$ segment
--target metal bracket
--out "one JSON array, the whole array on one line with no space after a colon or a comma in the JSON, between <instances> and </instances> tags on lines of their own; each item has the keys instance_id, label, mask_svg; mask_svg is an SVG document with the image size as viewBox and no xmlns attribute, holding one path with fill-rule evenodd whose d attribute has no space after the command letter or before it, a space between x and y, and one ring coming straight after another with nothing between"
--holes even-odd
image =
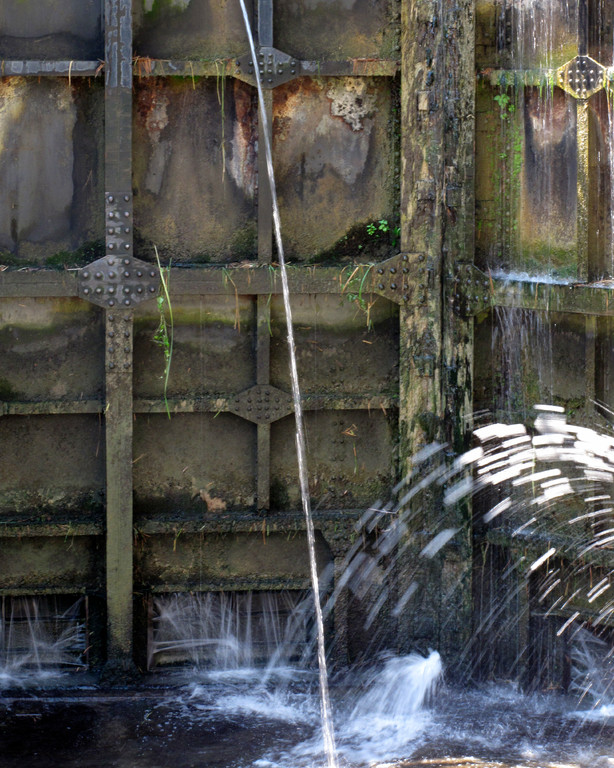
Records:
<instances>
[{"instance_id":1,"label":"metal bracket","mask_svg":"<svg viewBox=\"0 0 614 768\"><path fill-rule=\"evenodd\" d=\"M379 264L373 271L371 291L399 304L404 305L421 305L426 303L428 295L428 290L433 279L433 271L429 266L425 254L407 253L401 253Z\"/></svg>"},{"instance_id":2,"label":"metal bracket","mask_svg":"<svg viewBox=\"0 0 614 768\"><path fill-rule=\"evenodd\" d=\"M579 55L556 70L554 83L566 92L579 99L586 99L605 87L606 68L587 55Z\"/></svg>"},{"instance_id":3,"label":"metal bracket","mask_svg":"<svg viewBox=\"0 0 614 768\"><path fill-rule=\"evenodd\" d=\"M228 404L229 411L245 419L258 424L267 424L282 418L293 411L293 403L291 395L271 385L256 385L245 390L234 397Z\"/></svg>"},{"instance_id":4,"label":"metal bracket","mask_svg":"<svg viewBox=\"0 0 614 768\"><path fill-rule=\"evenodd\" d=\"M105 308L121 307L128 308L142 301L153 298L157 294L160 280L158 270L142 260L132 257L132 196L126 193L122 194L107 193L105 197L106 239L106 256L79 270L78 275L78 295L84 299Z\"/></svg>"},{"instance_id":5,"label":"metal bracket","mask_svg":"<svg viewBox=\"0 0 614 768\"><path fill-rule=\"evenodd\" d=\"M271 47L260 47L257 51L255 63L250 53L244 55L236 60L236 66L235 77L251 85L256 85L255 66L258 66L262 87L266 89L271 89L301 75L301 63L298 59Z\"/></svg>"},{"instance_id":6,"label":"metal bracket","mask_svg":"<svg viewBox=\"0 0 614 768\"><path fill-rule=\"evenodd\" d=\"M130 307L140 302L153 298L158 292L160 277L158 271L150 264L130 256L119 257L110 255L94 262L78 271L78 293L79 297L104 308L123 307Z\"/></svg>"},{"instance_id":7,"label":"metal bracket","mask_svg":"<svg viewBox=\"0 0 614 768\"><path fill-rule=\"evenodd\" d=\"M489 277L472 264L456 263L453 275L448 276L448 282L452 289L449 293L449 301L456 313L465 317L474 316L492 306L492 298Z\"/></svg>"}]
</instances>

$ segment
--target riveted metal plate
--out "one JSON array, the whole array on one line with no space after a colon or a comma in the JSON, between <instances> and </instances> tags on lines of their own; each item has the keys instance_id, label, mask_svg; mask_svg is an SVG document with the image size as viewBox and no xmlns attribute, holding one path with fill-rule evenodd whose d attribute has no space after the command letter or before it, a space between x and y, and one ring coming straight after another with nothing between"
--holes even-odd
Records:
<instances>
[{"instance_id":1,"label":"riveted metal plate","mask_svg":"<svg viewBox=\"0 0 614 768\"><path fill-rule=\"evenodd\" d=\"M377 265L372 271L371 288L373 292L401 305L412 306L425 304L427 300L429 287L433 279L433 274L425 254L407 253L401 253Z\"/></svg>"},{"instance_id":2,"label":"riveted metal plate","mask_svg":"<svg viewBox=\"0 0 614 768\"><path fill-rule=\"evenodd\" d=\"M120 374L132 371L133 327L131 310L117 308L108 310L106 314L105 335L105 364L110 375L114 373Z\"/></svg>"},{"instance_id":3,"label":"riveted metal plate","mask_svg":"<svg viewBox=\"0 0 614 768\"><path fill-rule=\"evenodd\" d=\"M492 294L491 285L487 275L472 264L457 263L453 274L448 279L448 300L457 314L467 317L476 315L492 306Z\"/></svg>"},{"instance_id":4,"label":"riveted metal plate","mask_svg":"<svg viewBox=\"0 0 614 768\"><path fill-rule=\"evenodd\" d=\"M258 424L267 424L284 417L293 411L293 404L291 395L275 387L268 385L256 385L240 393L228 402L228 410L245 419Z\"/></svg>"},{"instance_id":5,"label":"riveted metal plate","mask_svg":"<svg viewBox=\"0 0 614 768\"><path fill-rule=\"evenodd\" d=\"M79 270L78 295L82 298L105 308L121 307L128 308L142 301L153 298L157 295L160 281L158 270L145 262L128 255L110 254Z\"/></svg>"},{"instance_id":6,"label":"riveted metal plate","mask_svg":"<svg viewBox=\"0 0 614 768\"><path fill-rule=\"evenodd\" d=\"M606 71L604 67L589 56L583 55L575 58L559 68L555 74L555 84L576 98L581 99L588 98L605 86L605 79Z\"/></svg>"},{"instance_id":7,"label":"riveted metal plate","mask_svg":"<svg viewBox=\"0 0 614 768\"><path fill-rule=\"evenodd\" d=\"M108 255L131 255L132 245L132 195L128 193L114 194L109 192L105 196L106 247Z\"/></svg>"},{"instance_id":8,"label":"riveted metal plate","mask_svg":"<svg viewBox=\"0 0 614 768\"><path fill-rule=\"evenodd\" d=\"M260 75L262 87L266 89L271 89L281 84L289 81L301 74L301 61L272 47L260 47L257 51L255 62L250 53L236 59L236 65L235 76L239 79L252 85L256 85L256 78L255 71L257 66Z\"/></svg>"}]
</instances>

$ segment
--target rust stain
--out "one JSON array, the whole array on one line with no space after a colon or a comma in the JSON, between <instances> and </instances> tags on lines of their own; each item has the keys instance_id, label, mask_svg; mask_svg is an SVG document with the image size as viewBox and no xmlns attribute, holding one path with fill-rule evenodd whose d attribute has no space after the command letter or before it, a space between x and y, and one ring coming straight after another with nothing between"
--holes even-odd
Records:
<instances>
[{"instance_id":1,"label":"rust stain","mask_svg":"<svg viewBox=\"0 0 614 768\"><path fill-rule=\"evenodd\" d=\"M212 496L207 489L201 489L199 492L200 499L207 504L207 512L213 513L222 512L226 510L227 505L225 501L219 497Z\"/></svg>"}]
</instances>

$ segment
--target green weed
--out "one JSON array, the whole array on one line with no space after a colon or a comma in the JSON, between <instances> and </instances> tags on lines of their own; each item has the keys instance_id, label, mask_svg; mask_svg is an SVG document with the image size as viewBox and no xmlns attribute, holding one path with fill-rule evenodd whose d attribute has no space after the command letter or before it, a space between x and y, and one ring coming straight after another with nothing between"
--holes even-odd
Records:
<instances>
[{"instance_id":1,"label":"green weed","mask_svg":"<svg viewBox=\"0 0 614 768\"><path fill-rule=\"evenodd\" d=\"M169 290L171 265L165 268L162 267L156 245L154 248L160 279L160 290L157 299L157 305L159 316L159 324L153 338L154 342L163 348L165 365L162 377L164 384L163 394L165 406L168 417L171 418L170 410L167 397L168 385L173 352L174 326L173 313Z\"/></svg>"}]
</instances>

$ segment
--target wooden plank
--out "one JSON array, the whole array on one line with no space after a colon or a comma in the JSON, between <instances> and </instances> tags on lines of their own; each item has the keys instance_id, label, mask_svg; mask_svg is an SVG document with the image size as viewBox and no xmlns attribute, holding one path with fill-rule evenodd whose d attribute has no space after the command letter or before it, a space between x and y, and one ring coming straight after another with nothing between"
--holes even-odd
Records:
<instances>
[{"instance_id":1,"label":"wooden plank","mask_svg":"<svg viewBox=\"0 0 614 768\"><path fill-rule=\"evenodd\" d=\"M130 310L118 310L114 307L105 311L105 340L106 404L105 411L106 455L106 524L107 644L107 673L110 678L132 669L133 641L132 464L132 368L133 316ZM120 216L117 207L121 200L122 242L128 245L127 253L132 253L132 7L131 0L105 0L105 177L107 217L106 247L115 249L117 242L115 217Z\"/></svg>"},{"instance_id":2,"label":"wooden plank","mask_svg":"<svg viewBox=\"0 0 614 768\"><path fill-rule=\"evenodd\" d=\"M0 64L0 77L17 76L27 76L38 77L47 76L58 77L62 76L71 77L87 77L98 76L104 70L104 63L99 61L82 61L60 60L56 61L34 60L2 60Z\"/></svg>"}]
</instances>

